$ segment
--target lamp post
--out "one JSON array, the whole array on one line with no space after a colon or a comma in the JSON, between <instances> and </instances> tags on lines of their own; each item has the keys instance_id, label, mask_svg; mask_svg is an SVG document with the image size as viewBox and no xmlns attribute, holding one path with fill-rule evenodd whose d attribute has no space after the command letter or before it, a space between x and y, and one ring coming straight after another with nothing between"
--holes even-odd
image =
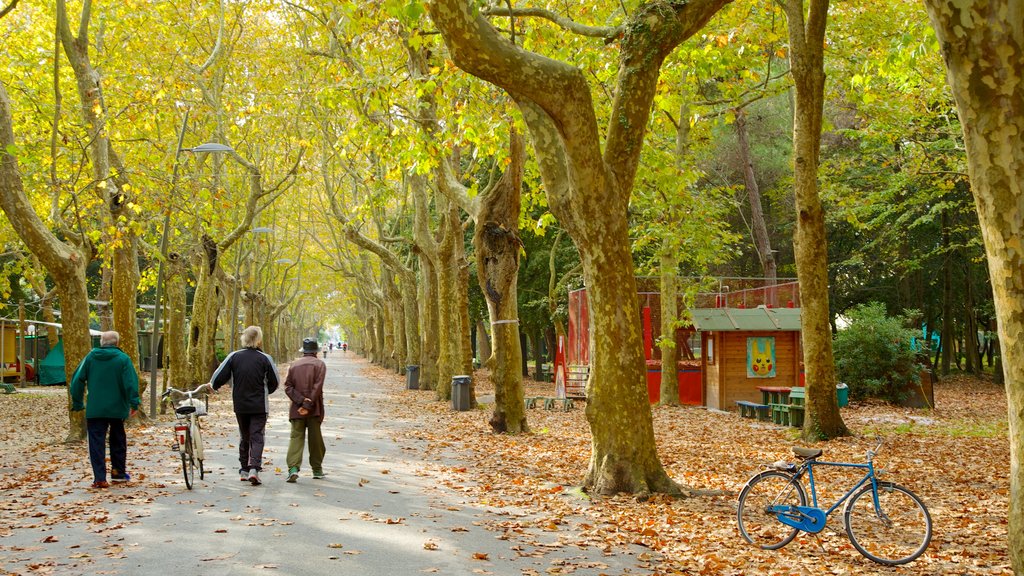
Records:
<instances>
[{"instance_id":1,"label":"lamp post","mask_svg":"<svg viewBox=\"0 0 1024 576\"><path fill-rule=\"evenodd\" d=\"M150 415L155 414L157 401L156 386L156 375L160 358L158 346L160 329L160 317L164 264L167 257L167 249L170 219L170 210L168 206L165 211L160 247L160 256L155 293L154 322L151 335L150 358ZM220 153L233 152L232 147L219 143L205 143L193 148L182 148L189 114L186 110L178 137L172 174L171 193L171 198L174 198L177 188L180 164L179 160L181 152Z\"/></svg>"}]
</instances>

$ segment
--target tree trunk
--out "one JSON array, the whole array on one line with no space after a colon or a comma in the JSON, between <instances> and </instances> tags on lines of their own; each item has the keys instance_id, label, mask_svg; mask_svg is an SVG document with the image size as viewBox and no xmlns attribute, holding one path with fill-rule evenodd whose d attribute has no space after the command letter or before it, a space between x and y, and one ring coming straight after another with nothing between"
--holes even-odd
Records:
<instances>
[{"instance_id":1,"label":"tree trunk","mask_svg":"<svg viewBox=\"0 0 1024 576\"><path fill-rule=\"evenodd\" d=\"M746 125L746 110L741 108L736 111L735 129L737 134L738 148L743 169L744 180L750 207L751 229L755 247L768 285L774 285L777 277L777 266L771 245L761 200L761 195L755 175ZM770 301L771 306L777 306L776 302Z\"/></svg>"},{"instance_id":2,"label":"tree trunk","mask_svg":"<svg viewBox=\"0 0 1024 576\"><path fill-rule=\"evenodd\" d=\"M978 352L977 321L975 310L970 262L965 257L964 300L964 330L965 344L964 348L965 362L965 372L972 374L978 374L981 370L980 356Z\"/></svg>"},{"instance_id":3,"label":"tree trunk","mask_svg":"<svg viewBox=\"0 0 1024 576\"><path fill-rule=\"evenodd\" d=\"M627 210L662 64L671 51L701 28L728 0L696 0L668 3L643 3L630 13L628 22L606 34L620 46L619 72L607 131L600 130L587 80L578 68L525 50L504 38L472 4L455 0L435 0L426 6L443 37L454 62L463 69L506 90L517 103L530 130L550 208L579 246L591 305L593 363L590 376L586 414L592 431L592 457L584 488L598 493L663 491L679 493L679 487L668 478L656 455L651 412L647 399L633 263L629 247ZM517 16L512 8L487 8L491 15Z\"/></svg>"},{"instance_id":4,"label":"tree trunk","mask_svg":"<svg viewBox=\"0 0 1024 576\"><path fill-rule=\"evenodd\" d=\"M543 382L544 344L543 332L539 326L535 326L532 331L532 335L530 338L532 345L532 350L534 365L533 379L538 382Z\"/></svg>"},{"instance_id":5,"label":"tree trunk","mask_svg":"<svg viewBox=\"0 0 1024 576\"><path fill-rule=\"evenodd\" d=\"M137 373L140 365L138 344L137 299L140 272L138 264L138 241L133 233L121 238L119 245L114 249L113 260L113 288L112 295L114 318L114 326L120 336L120 348L130 357ZM139 398L143 398L148 385L148 380L139 376ZM138 413L139 417L145 417L144 408L141 404Z\"/></svg>"},{"instance_id":6,"label":"tree trunk","mask_svg":"<svg viewBox=\"0 0 1024 576\"><path fill-rule=\"evenodd\" d=\"M96 300L101 303L96 305L96 313L100 331L107 331L114 330L114 326L112 310L113 272L112 267L107 264L101 264L100 286L96 294Z\"/></svg>"},{"instance_id":7,"label":"tree trunk","mask_svg":"<svg viewBox=\"0 0 1024 576\"><path fill-rule=\"evenodd\" d=\"M1024 574L1024 306L1024 256L1021 251L1021 223L1024 219L1021 184L1024 173L1024 149L1021 138L1024 133L1024 82L1024 4L1017 0L947 2L939 0L925 0L947 66L948 78L957 106L964 133L970 179L986 251L993 291L1008 405L1009 441L1011 446L1008 545L1013 573Z\"/></svg>"},{"instance_id":8,"label":"tree trunk","mask_svg":"<svg viewBox=\"0 0 1024 576\"><path fill-rule=\"evenodd\" d=\"M214 342L216 322L216 281L214 273L219 255L216 244L210 236L202 235L200 254L202 259L198 270L188 337L188 388L192 389L201 384L208 381L212 373L211 368L215 361L215 353Z\"/></svg>"},{"instance_id":9,"label":"tree trunk","mask_svg":"<svg viewBox=\"0 0 1024 576\"><path fill-rule=\"evenodd\" d=\"M85 271L87 262L86 254L81 248L62 243L49 229L35 211L26 195L16 158L8 152L16 147L9 97L4 86L0 82L0 204L16 234L39 260L52 277L61 307L64 338L66 382L70 383L79 364L92 347L89 333L89 310ZM79 442L85 439L85 425L84 412L72 412L70 394L68 400L69 433L66 442Z\"/></svg>"},{"instance_id":10,"label":"tree trunk","mask_svg":"<svg viewBox=\"0 0 1024 576\"><path fill-rule=\"evenodd\" d=\"M519 327L517 286L520 252L522 245L518 233L521 204L520 198L525 157L525 145L522 136L513 130L510 136L510 164L496 184L485 191L480 200L473 243L476 255L478 284L486 299L493 333L495 361L492 368L491 379L495 389L495 402L490 424L495 432L516 434L529 430L524 406L522 381L519 372L522 354L518 337Z\"/></svg>"},{"instance_id":11,"label":"tree trunk","mask_svg":"<svg viewBox=\"0 0 1024 576\"><path fill-rule=\"evenodd\" d=\"M950 237L950 227L948 210L943 209L942 214L943 274L943 300L942 323L940 340L941 352L941 372L943 376L949 376L951 369L951 361L953 349L954 327L952 280L952 253Z\"/></svg>"},{"instance_id":12,"label":"tree trunk","mask_svg":"<svg viewBox=\"0 0 1024 576\"><path fill-rule=\"evenodd\" d=\"M458 286L460 278L456 244L461 245L463 241L458 210L453 203L442 197L438 197L438 204L444 206L441 210L442 226L442 239L438 246L437 284L438 288L439 316L438 320L440 352L438 363L437 399L444 401L451 400L451 380L453 376L467 374L464 370L459 356L462 351L462 323L458 308L460 301Z\"/></svg>"},{"instance_id":13,"label":"tree trunk","mask_svg":"<svg viewBox=\"0 0 1024 576\"><path fill-rule=\"evenodd\" d=\"M660 264L660 324L661 376L659 405L677 406L679 397L677 366L679 351L675 341L676 325L679 313L678 308L678 284L677 280L678 260L670 242L665 239Z\"/></svg>"},{"instance_id":14,"label":"tree trunk","mask_svg":"<svg viewBox=\"0 0 1024 576\"><path fill-rule=\"evenodd\" d=\"M177 253L168 254L167 297L167 315L168 327L164 336L164 355L167 359L168 377L164 384L165 389L169 386L179 389L185 389L188 385L188 373L186 361L187 355L185 329L186 324L187 304L186 292L188 279L186 275L186 268ZM157 357L156 350L151 357Z\"/></svg>"},{"instance_id":15,"label":"tree trunk","mask_svg":"<svg viewBox=\"0 0 1024 576\"><path fill-rule=\"evenodd\" d=\"M801 293L801 322L806 378L806 413L803 437L810 441L847 435L848 431L840 415L835 391L836 378L833 362L828 287L827 244L823 211L818 193L817 176L822 120L824 81L823 52L828 0L810 0L805 24L803 0L785 0L784 8L787 18L791 50L791 66L796 92L794 120L794 191L797 219L794 241L795 257Z\"/></svg>"},{"instance_id":16,"label":"tree trunk","mask_svg":"<svg viewBox=\"0 0 1024 576\"><path fill-rule=\"evenodd\" d=\"M491 343L491 337L486 328L486 324L482 318L477 321L475 332L476 336L476 356L482 366L489 368L493 368L494 364L494 360Z\"/></svg>"}]
</instances>

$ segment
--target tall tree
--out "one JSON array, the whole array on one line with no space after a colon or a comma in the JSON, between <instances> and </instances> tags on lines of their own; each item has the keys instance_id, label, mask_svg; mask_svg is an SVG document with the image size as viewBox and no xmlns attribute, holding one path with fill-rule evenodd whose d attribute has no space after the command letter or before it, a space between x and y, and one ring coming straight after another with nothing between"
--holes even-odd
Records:
<instances>
[{"instance_id":1,"label":"tall tree","mask_svg":"<svg viewBox=\"0 0 1024 576\"><path fill-rule=\"evenodd\" d=\"M807 388L807 407L803 436L809 440L838 437L848 433L839 411L835 390L836 378L833 361L828 289L827 243L824 214L818 192L818 170L824 99L824 41L829 1L825 0L810 0L805 16L803 0L784 0L783 7L789 28L791 68L796 92L794 115L794 193L797 218L794 241L797 270L801 293L801 325Z\"/></svg>"},{"instance_id":2,"label":"tall tree","mask_svg":"<svg viewBox=\"0 0 1024 576\"><path fill-rule=\"evenodd\" d=\"M1009 438L1011 449L1009 513L1009 547L1012 569L1016 575L1024 574L1024 306L1024 256L1021 245L1022 223L1024 219L1024 83L1024 0L926 0L925 4L939 40L964 133L971 184L985 245L995 304L1008 404Z\"/></svg>"},{"instance_id":3,"label":"tall tree","mask_svg":"<svg viewBox=\"0 0 1024 576\"><path fill-rule=\"evenodd\" d=\"M590 89L580 68L526 50L508 40L470 3L459 0L435 0L427 5L431 16L439 28L454 62L462 69L505 90L519 106L529 128L552 213L561 221L581 252L592 315L593 349L586 413L592 433L592 455L584 487L596 493L635 492L679 492L679 487L667 476L656 454L651 414L646 393L644 361L637 311L636 284L628 234L627 210L662 62L678 45L700 29L729 0L697 0L689 2L641 2L620 27L599 28L582 25L543 10L488 8L488 14L511 16L514 31L518 16L540 16L566 29L619 43L619 70L604 146Z\"/></svg>"},{"instance_id":4,"label":"tall tree","mask_svg":"<svg viewBox=\"0 0 1024 576\"><path fill-rule=\"evenodd\" d=\"M4 84L0 81L0 204L15 231L52 276L61 308L65 355L65 373L67 382L71 382L75 369L91 348L91 339L89 333L88 295L85 273L91 247L85 235L80 233L67 234L65 243L52 233L36 212L26 194L14 152L19 148L14 136L10 100ZM69 425L68 441L78 442L85 439L85 421L83 412L71 412L70 393L68 397Z\"/></svg>"},{"instance_id":5,"label":"tall tree","mask_svg":"<svg viewBox=\"0 0 1024 576\"><path fill-rule=\"evenodd\" d=\"M71 30L65 0L57 0L57 32L74 73L82 116L89 130L88 149L96 189L103 200L105 237L102 245L107 252L104 256L112 268L110 290L114 316L113 326L121 335L121 346L138 367L138 324L136 320L137 294L140 275L138 263L138 226L134 223L137 207L129 193L130 187L125 168L111 141L107 107L104 97L102 76L91 62L89 29L92 15L92 2L87 0L83 3L79 20L77 37ZM140 378L140 393L145 390L146 381Z\"/></svg>"}]
</instances>

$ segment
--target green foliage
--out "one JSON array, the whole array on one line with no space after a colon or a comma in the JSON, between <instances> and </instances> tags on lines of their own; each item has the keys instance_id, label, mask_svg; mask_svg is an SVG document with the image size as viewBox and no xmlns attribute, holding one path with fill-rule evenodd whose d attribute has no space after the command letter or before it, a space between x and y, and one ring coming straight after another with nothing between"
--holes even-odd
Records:
<instances>
[{"instance_id":1,"label":"green foliage","mask_svg":"<svg viewBox=\"0 0 1024 576\"><path fill-rule=\"evenodd\" d=\"M915 331L902 327L908 322L904 316L888 317L883 303L873 302L855 308L849 312L850 326L838 332L834 344L834 355L837 377L849 386L851 396L855 398L877 398L893 402L899 401L909 387L918 384L920 380L920 367L910 346L911 338L917 335Z\"/></svg>"}]
</instances>

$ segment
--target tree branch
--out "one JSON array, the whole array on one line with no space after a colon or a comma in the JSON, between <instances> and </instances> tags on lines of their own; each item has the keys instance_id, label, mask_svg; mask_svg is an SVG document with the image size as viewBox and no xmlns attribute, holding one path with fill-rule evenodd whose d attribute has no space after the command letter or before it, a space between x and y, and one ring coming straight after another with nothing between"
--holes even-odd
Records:
<instances>
[{"instance_id":1,"label":"tree branch","mask_svg":"<svg viewBox=\"0 0 1024 576\"><path fill-rule=\"evenodd\" d=\"M0 11L0 20L15 8L19 2L19 0L12 0L9 4Z\"/></svg>"},{"instance_id":2,"label":"tree branch","mask_svg":"<svg viewBox=\"0 0 1024 576\"><path fill-rule=\"evenodd\" d=\"M481 10L481 14L488 16L519 17L534 17L547 20L572 33L587 37L603 38L609 41L620 37L623 31L623 26L613 26L599 27L584 25L545 9L539 8L515 8L499 7L495 6Z\"/></svg>"}]
</instances>

